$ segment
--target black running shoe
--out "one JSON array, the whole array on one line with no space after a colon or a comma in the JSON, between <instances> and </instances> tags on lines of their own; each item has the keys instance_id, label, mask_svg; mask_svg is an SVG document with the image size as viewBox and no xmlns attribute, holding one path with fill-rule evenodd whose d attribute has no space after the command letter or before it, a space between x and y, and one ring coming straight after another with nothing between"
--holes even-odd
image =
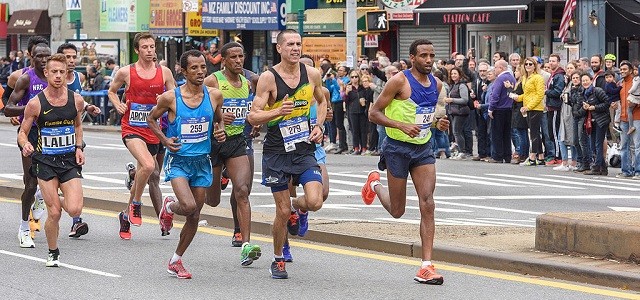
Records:
<instances>
[{"instance_id":1,"label":"black running shoe","mask_svg":"<svg viewBox=\"0 0 640 300\"><path fill-rule=\"evenodd\" d=\"M125 216L123 212L120 212L119 217L118 215L120 225L120 229L119 234L120 238L126 240L130 240L131 238L130 223L127 217L126 219Z\"/></svg>"},{"instance_id":2,"label":"black running shoe","mask_svg":"<svg viewBox=\"0 0 640 300\"><path fill-rule=\"evenodd\" d=\"M282 259L276 259L276 261L273 261L270 268L271 277L275 279L286 279L288 278L288 274L285 268L285 261Z\"/></svg>"},{"instance_id":3,"label":"black running shoe","mask_svg":"<svg viewBox=\"0 0 640 300\"><path fill-rule=\"evenodd\" d=\"M73 224L71 228L71 230L68 236L71 238L78 238L83 235L87 234L89 230L88 227L87 223L81 221L83 220L81 218L80 221Z\"/></svg>"},{"instance_id":4,"label":"black running shoe","mask_svg":"<svg viewBox=\"0 0 640 300\"><path fill-rule=\"evenodd\" d=\"M287 226L289 234L294 236L299 234L299 217L297 213L297 211L293 210L289 219L287 223Z\"/></svg>"}]
</instances>

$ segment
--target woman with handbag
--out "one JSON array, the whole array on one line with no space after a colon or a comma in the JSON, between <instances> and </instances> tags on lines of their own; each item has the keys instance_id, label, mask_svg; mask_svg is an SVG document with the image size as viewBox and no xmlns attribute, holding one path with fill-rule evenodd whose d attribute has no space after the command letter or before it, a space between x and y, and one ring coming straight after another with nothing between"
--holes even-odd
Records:
<instances>
[{"instance_id":1,"label":"woman with handbag","mask_svg":"<svg viewBox=\"0 0 640 300\"><path fill-rule=\"evenodd\" d=\"M447 109L452 118L451 123L455 141L459 148L459 154L452 159L462 160L472 156L472 141L468 141L464 136L464 126L470 114L469 100L469 89L466 84L467 78L459 67L453 67L449 72L448 80L451 87L448 96L444 100L447 104L448 108Z\"/></svg>"},{"instance_id":2,"label":"woman with handbag","mask_svg":"<svg viewBox=\"0 0 640 300\"><path fill-rule=\"evenodd\" d=\"M527 118L527 123L529 130L529 137L531 145L529 156L521 165L528 166L545 165L544 154L542 147L542 136L540 130L540 124L544 109L544 105L543 100L545 92L544 78L540 74L540 67L536 59L528 56L524 61L524 71L522 75L523 94L518 96L518 102L523 102L523 106L520 110L522 116Z\"/></svg>"}]
</instances>

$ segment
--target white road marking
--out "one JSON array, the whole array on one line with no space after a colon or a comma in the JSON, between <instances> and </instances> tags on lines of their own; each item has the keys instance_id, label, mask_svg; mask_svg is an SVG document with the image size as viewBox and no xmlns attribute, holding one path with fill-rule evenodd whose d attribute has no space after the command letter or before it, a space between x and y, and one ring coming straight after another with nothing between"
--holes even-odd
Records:
<instances>
[{"instance_id":1,"label":"white road marking","mask_svg":"<svg viewBox=\"0 0 640 300\"><path fill-rule=\"evenodd\" d=\"M457 203L444 201L440 201L436 200L435 202L436 204L445 205L459 206L464 207L475 208L489 210L501 211L518 213L534 215L539 215L543 214L542 212L538 212L521 210L505 208L498 207L494 207L478 205L469 204L461 203ZM408 196L407 199L418 201L418 197L416 196Z\"/></svg>"},{"instance_id":2,"label":"white road marking","mask_svg":"<svg viewBox=\"0 0 640 300\"><path fill-rule=\"evenodd\" d=\"M66 268L89 273L103 276L117 278L122 277L119 275L91 269L72 265L63 263L60 263L60 266ZM0 250L0 254L3 254L12 256L26 259L39 262L46 263L46 259L43 259L22 254L7 251L3 250Z\"/></svg>"},{"instance_id":3,"label":"white road marking","mask_svg":"<svg viewBox=\"0 0 640 300\"><path fill-rule=\"evenodd\" d=\"M22 174L0 174L0 178L1 177L9 179L18 180L22 180Z\"/></svg>"},{"instance_id":4,"label":"white road marking","mask_svg":"<svg viewBox=\"0 0 640 300\"><path fill-rule=\"evenodd\" d=\"M18 149L17 146L17 144L1 143L0 142L0 146L10 147Z\"/></svg>"},{"instance_id":5,"label":"white road marking","mask_svg":"<svg viewBox=\"0 0 640 300\"><path fill-rule=\"evenodd\" d=\"M493 221L487 220L478 219L460 218L450 218L450 220L463 221L471 222L475 222L483 224L496 225L514 226L521 227L535 227L535 225L523 224L514 223L508 222Z\"/></svg>"},{"instance_id":6,"label":"white road marking","mask_svg":"<svg viewBox=\"0 0 640 300\"><path fill-rule=\"evenodd\" d=\"M631 179L627 179L611 178L614 180L601 180L589 178L571 177L571 179L576 179L582 181L593 182L604 183L613 184L624 185L633 186L635 187L640 186L640 182L636 180ZM551 177L562 178L566 178L568 177L557 175L544 175L542 176ZM606 177L607 179L610 177Z\"/></svg>"},{"instance_id":7,"label":"white road marking","mask_svg":"<svg viewBox=\"0 0 640 300\"><path fill-rule=\"evenodd\" d=\"M108 146L109 147L105 146L89 145L88 145L87 144L86 148L93 149L99 149L116 150L120 150L129 151L125 148L116 147Z\"/></svg>"},{"instance_id":8,"label":"white road marking","mask_svg":"<svg viewBox=\"0 0 640 300\"><path fill-rule=\"evenodd\" d=\"M585 189L580 187L566 186L561 186L550 184L539 183L526 181L523 181L504 179L493 178L489 177L473 176L457 174L447 173L437 173L442 175L451 176L457 176L457 177L474 179L483 180L496 180L503 183L513 183L522 186L522 187L527 186L541 186L557 188L562 189ZM437 176L438 179L441 176Z\"/></svg>"},{"instance_id":9,"label":"white road marking","mask_svg":"<svg viewBox=\"0 0 640 300\"><path fill-rule=\"evenodd\" d=\"M613 207L609 206L609 208L615 211L623 212L625 211L627 212L640 211L640 208L636 207Z\"/></svg>"},{"instance_id":10,"label":"white road marking","mask_svg":"<svg viewBox=\"0 0 640 300\"><path fill-rule=\"evenodd\" d=\"M552 182L559 184L570 185L584 186L593 187L598 187L602 188L622 190L631 191L640 191L640 188L631 188L623 187L608 185L588 183L580 182L575 182L578 180L572 180L575 178L568 178L569 180L557 180L545 178L535 178L531 177L521 176L510 174L486 174L486 175L503 177L514 178L518 178L535 181Z\"/></svg>"}]
</instances>

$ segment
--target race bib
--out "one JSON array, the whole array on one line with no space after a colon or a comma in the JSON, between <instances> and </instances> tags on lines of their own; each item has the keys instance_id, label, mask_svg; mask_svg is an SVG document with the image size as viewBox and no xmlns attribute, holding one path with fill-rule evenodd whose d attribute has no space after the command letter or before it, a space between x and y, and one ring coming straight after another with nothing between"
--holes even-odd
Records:
<instances>
[{"instance_id":1,"label":"race bib","mask_svg":"<svg viewBox=\"0 0 640 300\"><path fill-rule=\"evenodd\" d=\"M75 152L75 129L73 125L69 126L55 127L45 127L40 129L40 133L42 150L42 154L55 155Z\"/></svg>"},{"instance_id":2,"label":"race bib","mask_svg":"<svg viewBox=\"0 0 640 300\"><path fill-rule=\"evenodd\" d=\"M244 125L247 115L251 108L251 102L253 102L248 99L242 98L229 98L224 100L223 105L221 109L223 113L230 112L234 114L235 118L231 125L239 126Z\"/></svg>"},{"instance_id":3,"label":"race bib","mask_svg":"<svg viewBox=\"0 0 640 300\"><path fill-rule=\"evenodd\" d=\"M150 112L155 105L145 104L131 103L130 110L129 118L129 122L130 126L137 127L144 127L148 129L147 118Z\"/></svg>"},{"instance_id":4,"label":"race bib","mask_svg":"<svg viewBox=\"0 0 640 300\"><path fill-rule=\"evenodd\" d=\"M416 107L416 111L415 124L420 126L421 130L417 138L425 138L430 130L435 114L435 107Z\"/></svg>"},{"instance_id":5,"label":"race bib","mask_svg":"<svg viewBox=\"0 0 640 300\"><path fill-rule=\"evenodd\" d=\"M193 118L195 117L187 118L181 118L180 122L181 134L181 143L196 143L201 142L208 139L209 133L210 116L204 116L206 117Z\"/></svg>"},{"instance_id":6,"label":"race bib","mask_svg":"<svg viewBox=\"0 0 640 300\"><path fill-rule=\"evenodd\" d=\"M286 152L294 151L296 148L295 144L302 142L308 142L310 133L309 129L309 125L308 121L306 117L301 116L284 121L280 122L279 126L283 139Z\"/></svg>"}]
</instances>

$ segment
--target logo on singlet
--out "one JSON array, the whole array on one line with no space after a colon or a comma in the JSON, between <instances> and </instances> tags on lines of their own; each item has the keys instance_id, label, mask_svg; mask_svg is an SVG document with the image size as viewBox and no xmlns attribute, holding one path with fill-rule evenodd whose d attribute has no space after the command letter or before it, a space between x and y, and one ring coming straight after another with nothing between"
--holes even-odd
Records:
<instances>
[{"instance_id":1,"label":"logo on singlet","mask_svg":"<svg viewBox=\"0 0 640 300\"><path fill-rule=\"evenodd\" d=\"M42 113L45 115L52 111L54 109L50 109L45 111Z\"/></svg>"}]
</instances>

